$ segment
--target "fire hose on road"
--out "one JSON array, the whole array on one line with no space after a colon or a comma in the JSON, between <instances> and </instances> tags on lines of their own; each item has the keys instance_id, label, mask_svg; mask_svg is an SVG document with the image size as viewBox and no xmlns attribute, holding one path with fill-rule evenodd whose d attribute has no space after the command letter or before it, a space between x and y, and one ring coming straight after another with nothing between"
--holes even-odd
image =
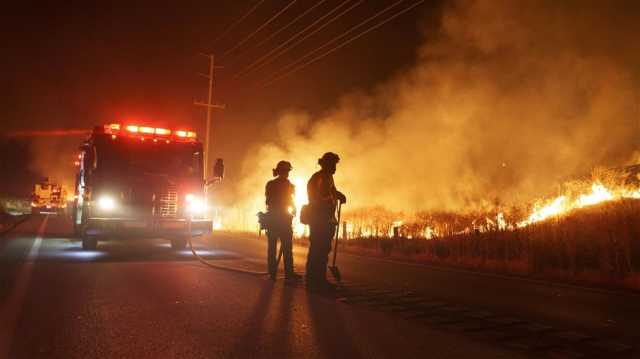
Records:
<instances>
[{"instance_id":1,"label":"fire hose on road","mask_svg":"<svg viewBox=\"0 0 640 359\"><path fill-rule=\"evenodd\" d=\"M189 234L187 238L188 243L191 251L194 256L200 262L210 268L229 271L239 273L259 276L268 275L268 272L264 271L254 271L246 269L238 268L212 263L198 254L193 246L192 241L191 222L191 218L187 218L188 226L188 230ZM280 255L278 259L278 263L282 254L282 250L280 250Z\"/></svg>"},{"instance_id":2,"label":"fire hose on road","mask_svg":"<svg viewBox=\"0 0 640 359\"><path fill-rule=\"evenodd\" d=\"M198 261L210 268L234 272L259 276L270 274L266 271L255 271L216 264L212 263L198 254L193 246L192 241L191 218L187 219L189 233L187 239L191 252ZM339 203L338 210L338 223L334 237L333 262L329 269L332 274L339 283L341 280L341 274L336 264L337 250L339 234L341 205ZM278 251L278 256L276 262L276 268L278 268L281 259L283 255L283 247L281 243Z\"/></svg>"}]
</instances>

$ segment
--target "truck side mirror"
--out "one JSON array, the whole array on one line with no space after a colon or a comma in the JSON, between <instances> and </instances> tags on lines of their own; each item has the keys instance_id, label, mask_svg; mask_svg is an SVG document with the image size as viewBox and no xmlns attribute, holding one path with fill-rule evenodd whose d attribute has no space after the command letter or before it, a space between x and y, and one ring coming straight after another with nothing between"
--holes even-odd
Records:
<instances>
[{"instance_id":1,"label":"truck side mirror","mask_svg":"<svg viewBox=\"0 0 640 359\"><path fill-rule=\"evenodd\" d=\"M224 178L224 163L222 158L218 158L215 163L213 171L214 173L214 178L221 180Z\"/></svg>"},{"instance_id":2,"label":"truck side mirror","mask_svg":"<svg viewBox=\"0 0 640 359\"><path fill-rule=\"evenodd\" d=\"M215 183L221 182L224 176L224 164L223 159L219 158L217 158L213 170L213 179L209 179L205 180L205 185L209 186Z\"/></svg>"}]
</instances>

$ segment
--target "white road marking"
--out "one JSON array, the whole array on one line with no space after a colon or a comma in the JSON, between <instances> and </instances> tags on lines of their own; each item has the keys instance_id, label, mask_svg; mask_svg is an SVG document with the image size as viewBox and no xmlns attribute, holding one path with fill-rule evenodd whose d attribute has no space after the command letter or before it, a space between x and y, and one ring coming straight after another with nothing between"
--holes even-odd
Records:
<instances>
[{"instance_id":1,"label":"white road marking","mask_svg":"<svg viewBox=\"0 0 640 359\"><path fill-rule=\"evenodd\" d=\"M28 290L31 276L34 265L37 258L48 219L46 216L37 232L37 236L31 247L26 259L20 268L16 277L14 287L5 301L0 308L0 358L8 358L13 340L14 331L21 313L24 300Z\"/></svg>"}]
</instances>

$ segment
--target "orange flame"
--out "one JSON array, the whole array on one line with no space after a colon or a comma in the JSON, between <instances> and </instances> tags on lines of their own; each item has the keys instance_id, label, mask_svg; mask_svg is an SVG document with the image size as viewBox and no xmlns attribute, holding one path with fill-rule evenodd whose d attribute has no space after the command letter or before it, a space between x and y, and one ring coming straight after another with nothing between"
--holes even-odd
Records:
<instances>
[{"instance_id":1,"label":"orange flame","mask_svg":"<svg viewBox=\"0 0 640 359\"><path fill-rule=\"evenodd\" d=\"M565 195L559 196L542 204L539 203L534 206L533 210L527 219L518 223L517 227L524 227L553 217L557 217L565 214L573 210L602 203L609 201L629 198L640 199L640 189L629 189L624 187L616 188L608 188L601 183L596 181L591 186L591 192L581 194L572 200Z\"/></svg>"}]
</instances>

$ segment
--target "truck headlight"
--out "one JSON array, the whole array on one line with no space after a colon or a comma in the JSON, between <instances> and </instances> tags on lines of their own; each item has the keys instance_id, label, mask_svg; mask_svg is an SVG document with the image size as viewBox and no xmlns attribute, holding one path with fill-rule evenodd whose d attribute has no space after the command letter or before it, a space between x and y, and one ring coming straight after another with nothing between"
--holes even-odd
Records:
<instances>
[{"instance_id":1,"label":"truck headlight","mask_svg":"<svg viewBox=\"0 0 640 359\"><path fill-rule=\"evenodd\" d=\"M192 194L187 194L185 198L187 205L186 207L188 211L189 212L193 214L201 214L205 212L206 208L206 204L203 198Z\"/></svg>"},{"instance_id":2,"label":"truck headlight","mask_svg":"<svg viewBox=\"0 0 640 359\"><path fill-rule=\"evenodd\" d=\"M101 196L98 200L98 208L105 211L110 211L114 210L116 206L116 202L115 201L112 197L108 196Z\"/></svg>"}]
</instances>

